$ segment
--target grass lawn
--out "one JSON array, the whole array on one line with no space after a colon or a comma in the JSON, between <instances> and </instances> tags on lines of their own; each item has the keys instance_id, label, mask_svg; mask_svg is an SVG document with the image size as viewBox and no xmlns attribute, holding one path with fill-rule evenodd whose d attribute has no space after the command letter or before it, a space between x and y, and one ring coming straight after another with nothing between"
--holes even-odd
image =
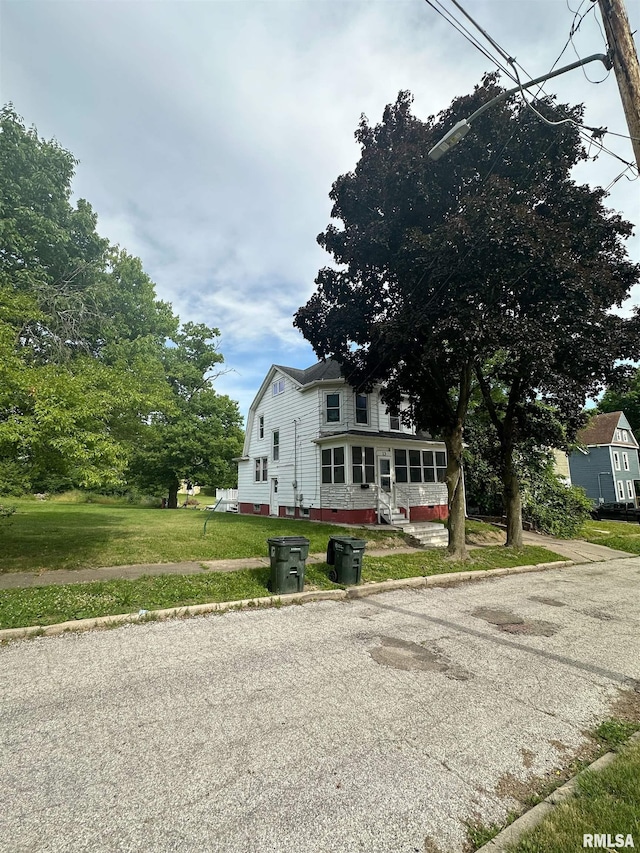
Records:
<instances>
[{"instance_id":1,"label":"grass lawn","mask_svg":"<svg viewBox=\"0 0 640 853\"><path fill-rule=\"evenodd\" d=\"M381 530L364 530L314 523L310 521L246 516L224 513L207 513L193 509L163 510L151 508L8 499L3 503L17 507L17 511L11 518L0 521L0 573L8 572L90 568L120 565L267 556L266 538L287 535L303 535L310 539L310 552L325 552L329 536L341 534L365 538L370 545L399 544L397 532ZM207 531L203 536L204 523L208 516Z\"/></svg>"},{"instance_id":2,"label":"grass lawn","mask_svg":"<svg viewBox=\"0 0 640 853\"><path fill-rule=\"evenodd\" d=\"M636 741L623 749L612 764L599 773L588 772L579 778L577 795L559 806L536 828L522 837L518 843L506 848L512 853L572 853L583 848L583 836L587 834L610 835L613 845L607 849L629 848L625 845L616 844L616 836L620 835L625 843L628 835L632 836L635 847L640 846L640 741ZM594 847L603 845L592 843Z\"/></svg>"},{"instance_id":3,"label":"grass lawn","mask_svg":"<svg viewBox=\"0 0 640 853\"><path fill-rule=\"evenodd\" d=\"M640 524L626 522L602 520L603 521L586 521L581 534L581 538L592 543L631 553L640 555Z\"/></svg>"},{"instance_id":4,"label":"grass lawn","mask_svg":"<svg viewBox=\"0 0 640 853\"><path fill-rule=\"evenodd\" d=\"M134 580L114 580L81 584L55 585L0 591L0 629L47 624L86 618L220 601L228 601L268 596L269 567L221 573L216 571L206 575L182 575L148 576ZM449 562L442 552L430 551L407 555L391 555L383 557L364 557L362 573L364 582L473 570L481 571L493 568L547 562L563 558L541 547L527 547L520 551L498 546L474 550L470 554L470 560L462 563ZM338 589L328 578L329 567L324 563L308 563L305 572L305 589ZM327 532L323 533L325 545Z\"/></svg>"}]
</instances>

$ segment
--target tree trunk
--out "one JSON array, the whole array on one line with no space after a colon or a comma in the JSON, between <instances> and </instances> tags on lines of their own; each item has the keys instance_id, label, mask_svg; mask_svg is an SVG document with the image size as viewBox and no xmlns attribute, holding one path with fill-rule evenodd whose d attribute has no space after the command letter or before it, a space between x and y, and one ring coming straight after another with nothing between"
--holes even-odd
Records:
<instances>
[{"instance_id":1,"label":"tree trunk","mask_svg":"<svg viewBox=\"0 0 640 853\"><path fill-rule=\"evenodd\" d=\"M516 473L513 462L513 447L503 448L503 495L506 514L507 528L506 546L521 549L523 545L522 530L522 507L519 478Z\"/></svg>"},{"instance_id":2,"label":"tree trunk","mask_svg":"<svg viewBox=\"0 0 640 853\"><path fill-rule=\"evenodd\" d=\"M171 483L169 487L168 494L168 502L167 506L169 509L173 509L177 508L178 503L177 499L178 497L179 481L175 478Z\"/></svg>"},{"instance_id":3,"label":"tree trunk","mask_svg":"<svg viewBox=\"0 0 640 853\"><path fill-rule=\"evenodd\" d=\"M455 429L453 433L445 435L445 441L447 449L447 479L449 522L449 532L448 555L455 560L466 560L467 556L465 540L465 498L462 459L463 446L462 435L462 426L460 423Z\"/></svg>"}]
</instances>

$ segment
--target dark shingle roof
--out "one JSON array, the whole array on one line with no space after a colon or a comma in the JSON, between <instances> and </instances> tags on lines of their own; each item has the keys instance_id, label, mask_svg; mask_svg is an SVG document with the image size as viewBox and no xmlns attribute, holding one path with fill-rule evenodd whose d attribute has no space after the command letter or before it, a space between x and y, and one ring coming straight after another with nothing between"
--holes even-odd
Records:
<instances>
[{"instance_id":1,"label":"dark shingle roof","mask_svg":"<svg viewBox=\"0 0 640 853\"><path fill-rule=\"evenodd\" d=\"M594 417L585 428L578 433L577 438L580 443L587 446L600 445L605 445L613 443L614 435L620 419L622 412L618 411L616 412L601 414Z\"/></svg>"},{"instance_id":2,"label":"dark shingle roof","mask_svg":"<svg viewBox=\"0 0 640 853\"><path fill-rule=\"evenodd\" d=\"M278 369L288 375L301 385L307 385L316 381L329 380L333 380L342 378L341 368L337 361L329 358L303 370L279 365L273 365Z\"/></svg>"}]
</instances>

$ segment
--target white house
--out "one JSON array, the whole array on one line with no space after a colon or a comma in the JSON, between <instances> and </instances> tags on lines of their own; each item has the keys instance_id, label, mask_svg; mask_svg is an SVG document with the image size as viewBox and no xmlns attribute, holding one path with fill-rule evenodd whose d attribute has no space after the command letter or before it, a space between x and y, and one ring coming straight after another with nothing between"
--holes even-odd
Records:
<instances>
[{"instance_id":1,"label":"white house","mask_svg":"<svg viewBox=\"0 0 640 853\"><path fill-rule=\"evenodd\" d=\"M304 370L275 365L271 367L249 410L243 454L238 460L238 508L240 513L297 517L346 523L389 523L403 517L412 522L444 520L447 516L446 459L445 444L402 424L400 417L390 414L380 400L379 388L368 394L357 394L342 377L338 363L329 359Z\"/></svg>"}]
</instances>

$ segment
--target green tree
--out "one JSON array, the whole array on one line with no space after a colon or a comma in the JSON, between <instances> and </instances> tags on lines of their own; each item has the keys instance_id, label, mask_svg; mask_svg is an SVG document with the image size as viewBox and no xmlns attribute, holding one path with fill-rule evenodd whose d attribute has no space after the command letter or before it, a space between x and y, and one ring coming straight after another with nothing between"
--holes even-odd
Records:
<instances>
[{"instance_id":1,"label":"green tree","mask_svg":"<svg viewBox=\"0 0 640 853\"><path fill-rule=\"evenodd\" d=\"M385 401L397 408L402 394L408 395L415 424L443 437L447 446L450 525L449 552L464 557L464 499L461 474L464 426L475 383L479 386L497 435L510 544L521 543L520 485L515 461L518 443L572 430L587 392L604 379L613 362L633 345L628 323L608 314L607 308L624 300L639 272L627 259L623 243L632 227L603 207L603 192L575 184L569 172L584 155L575 126L549 127L513 99L492 107L474 123L474 132L437 164L426 158L431 147L458 121L503 91L492 74L470 95L458 98L438 117L420 121L410 113L411 97L404 91L384 112L382 123L372 128L364 116L356 133L362 154L354 171L336 179L331 192L333 223L317 238L337 265L319 270L316 294L297 312L295 322L320 356L333 355L344 367L347 379L360 388L383 381ZM581 108L562 106L562 112L580 120ZM504 391L505 406L491 396L496 385ZM549 102L537 106L556 118L558 110Z\"/></svg>"},{"instance_id":2,"label":"green tree","mask_svg":"<svg viewBox=\"0 0 640 853\"><path fill-rule=\"evenodd\" d=\"M622 383L620 387L616 388L611 387L606 390L598 405L598 412L605 413L623 411L628 419L636 438L640 439L640 368L636 368Z\"/></svg>"},{"instance_id":3,"label":"green tree","mask_svg":"<svg viewBox=\"0 0 640 853\"><path fill-rule=\"evenodd\" d=\"M165 367L167 384L171 391L171 398L165 410L154 412L132 459L129 473L141 487L161 494L168 493L168 508L176 508L180 480L190 480L195 484L225 488L237 484L237 472L233 459L241 454L243 441L242 420L237 404L228 397L216 393L211 385L218 374L214 369L224 361L217 347L218 330L201 324L186 323L173 339L175 346L168 346L165 351Z\"/></svg>"},{"instance_id":4,"label":"green tree","mask_svg":"<svg viewBox=\"0 0 640 853\"><path fill-rule=\"evenodd\" d=\"M156 299L153 284L143 270L139 260L111 245L96 232L97 218L88 202L80 198L74 207L69 201L76 160L56 142L41 140L34 128L27 130L11 105L0 110L0 484L6 491L32 487L46 489L66 485L100 486L120 481L131 448L149 413L161 407L169 397L163 362L165 339L176 332L178 322L169 305Z\"/></svg>"}]
</instances>

